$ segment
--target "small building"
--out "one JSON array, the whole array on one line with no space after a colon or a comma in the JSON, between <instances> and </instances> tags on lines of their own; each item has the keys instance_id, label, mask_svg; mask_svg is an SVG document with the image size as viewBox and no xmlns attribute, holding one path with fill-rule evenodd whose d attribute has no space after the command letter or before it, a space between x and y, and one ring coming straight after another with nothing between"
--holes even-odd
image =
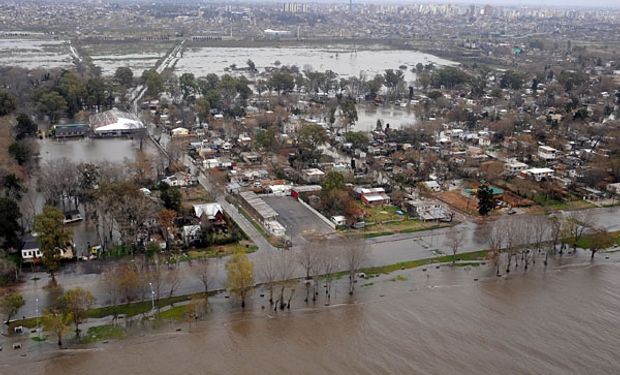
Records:
<instances>
[{"instance_id":1,"label":"small building","mask_svg":"<svg viewBox=\"0 0 620 375\"><path fill-rule=\"evenodd\" d=\"M431 181L426 181L422 183L428 190L433 192L437 192L441 191L441 187L437 181L429 180Z\"/></svg>"},{"instance_id":2,"label":"small building","mask_svg":"<svg viewBox=\"0 0 620 375\"><path fill-rule=\"evenodd\" d=\"M346 226L346 217L341 215L336 215L338 216L333 216L332 215L331 220L335 225L339 227Z\"/></svg>"},{"instance_id":3,"label":"small building","mask_svg":"<svg viewBox=\"0 0 620 375\"><path fill-rule=\"evenodd\" d=\"M532 168L524 170L521 173L522 176L528 177L538 182L542 181L544 179L551 178L554 174L554 170L550 168Z\"/></svg>"},{"instance_id":4,"label":"small building","mask_svg":"<svg viewBox=\"0 0 620 375\"><path fill-rule=\"evenodd\" d=\"M201 204L193 205L194 213L196 217L202 220L208 220L208 222L219 225L221 224L225 224L226 222L223 209L219 203L207 203Z\"/></svg>"},{"instance_id":5,"label":"small building","mask_svg":"<svg viewBox=\"0 0 620 375\"><path fill-rule=\"evenodd\" d=\"M145 126L139 118L135 115L127 112L123 112L115 108L111 110L96 114L90 116L89 120L90 126L95 136L104 137L130 136L144 134L146 130Z\"/></svg>"},{"instance_id":6,"label":"small building","mask_svg":"<svg viewBox=\"0 0 620 375\"><path fill-rule=\"evenodd\" d=\"M381 206L390 204L390 197L385 193L385 189L381 188L362 188L360 192L361 192L361 199L364 204L370 206Z\"/></svg>"},{"instance_id":7,"label":"small building","mask_svg":"<svg viewBox=\"0 0 620 375\"><path fill-rule=\"evenodd\" d=\"M319 185L303 185L299 186L295 186L291 188L291 195L294 199L298 200L305 195L308 195L317 194L321 191L322 187Z\"/></svg>"},{"instance_id":8,"label":"small building","mask_svg":"<svg viewBox=\"0 0 620 375\"><path fill-rule=\"evenodd\" d=\"M555 160L558 157L559 151L551 147L542 145L538 147L538 157L542 160L547 161L551 161Z\"/></svg>"},{"instance_id":9,"label":"small building","mask_svg":"<svg viewBox=\"0 0 620 375\"><path fill-rule=\"evenodd\" d=\"M24 241L24 245L21 251L22 260L27 263L38 262L43 257L43 253L40 249L40 242L35 234L27 236ZM68 243L63 248L58 248L59 252L59 256L61 260L69 260L74 257L73 244Z\"/></svg>"},{"instance_id":10,"label":"small building","mask_svg":"<svg viewBox=\"0 0 620 375\"><path fill-rule=\"evenodd\" d=\"M189 130L183 127L179 127L172 129L171 132L172 137L184 137L189 136Z\"/></svg>"},{"instance_id":11,"label":"small building","mask_svg":"<svg viewBox=\"0 0 620 375\"><path fill-rule=\"evenodd\" d=\"M405 210L413 218L424 221L440 221L449 222L452 220L453 214L441 204L433 201L416 200L405 201Z\"/></svg>"},{"instance_id":12,"label":"small building","mask_svg":"<svg viewBox=\"0 0 620 375\"><path fill-rule=\"evenodd\" d=\"M301 177L305 182L310 183L318 183L322 181L325 175L325 173L319 169L315 168L309 168L301 171Z\"/></svg>"},{"instance_id":13,"label":"small building","mask_svg":"<svg viewBox=\"0 0 620 375\"><path fill-rule=\"evenodd\" d=\"M613 194L620 195L620 181L619 183L615 183L609 184L607 185L606 190Z\"/></svg>"},{"instance_id":14,"label":"small building","mask_svg":"<svg viewBox=\"0 0 620 375\"><path fill-rule=\"evenodd\" d=\"M509 161L505 162L504 166L504 170L507 175L511 176L515 176L517 175L528 168L528 165L524 163L514 160Z\"/></svg>"},{"instance_id":15,"label":"small building","mask_svg":"<svg viewBox=\"0 0 620 375\"><path fill-rule=\"evenodd\" d=\"M81 124L71 124L55 125L52 130L52 133L55 138L60 139L78 137L84 137L88 135L90 128L88 124Z\"/></svg>"}]
</instances>

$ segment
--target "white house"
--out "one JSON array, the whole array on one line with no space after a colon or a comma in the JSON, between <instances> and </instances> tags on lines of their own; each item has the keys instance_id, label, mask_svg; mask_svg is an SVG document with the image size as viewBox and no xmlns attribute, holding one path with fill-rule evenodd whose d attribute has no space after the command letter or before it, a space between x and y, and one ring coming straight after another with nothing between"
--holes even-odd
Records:
<instances>
[{"instance_id":1,"label":"white house","mask_svg":"<svg viewBox=\"0 0 620 375\"><path fill-rule=\"evenodd\" d=\"M551 161L556 159L558 155L558 150L548 146L546 146L542 145L538 147L538 157L543 160L546 161Z\"/></svg>"},{"instance_id":2,"label":"white house","mask_svg":"<svg viewBox=\"0 0 620 375\"><path fill-rule=\"evenodd\" d=\"M532 169L527 169L522 171L521 174L531 178L539 182L543 179L549 178L553 176L554 174L554 170L550 168L530 168Z\"/></svg>"},{"instance_id":3,"label":"white house","mask_svg":"<svg viewBox=\"0 0 620 375\"><path fill-rule=\"evenodd\" d=\"M528 168L528 165L524 163L514 160L509 160L511 161L506 161L504 165L504 171L509 175L513 176L517 175Z\"/></svg>"}]
</instances>

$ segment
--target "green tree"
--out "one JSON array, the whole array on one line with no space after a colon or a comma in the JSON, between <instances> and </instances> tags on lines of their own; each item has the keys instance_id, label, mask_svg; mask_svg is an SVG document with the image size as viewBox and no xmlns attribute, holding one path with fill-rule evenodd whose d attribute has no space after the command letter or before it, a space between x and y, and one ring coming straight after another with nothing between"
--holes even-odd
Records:
<instances>
[{"instance_id":1,"label":"green tree","mask_svg":"<svg viewBox=\"0 0 620 375\"><path fill-rule=\"evenodd\" d=\"M9 146L8 151L9 153L15 160L19 165L23 165L28 164L32 160L33 156L33 152L31 148L28 144L23 141L16 141Z\"/></svg>"},{"instance_id":2,"label":"green tree","mask_svg":"<svg viewBox=\"0 0 620 375\"><path fill-rule=\"evenodd\" d=\"M328 193L334 190L340 190L344 189L345 180L343 175L339 172L335 171L329 171L325 176L322 186L322 193Z\"/></svg>"},{"instance_id":3,"label":"green tree","mask_svg":"<svg viewBox=\"0 0 620 375\"><path fill-rule=\"evenodd\" d=\"M464 84L470 81L470 76L459 68L447 66L441 69L434 71L431 77L431 82L434 87L444 86L449 89L451 89L458 85Z\"/></svg>"},{"instance_id":4,"label":"green tree","mask_svg":"<svg viewBox=\"0 0 620 375\"><path fill-rule=\"evenodd\" d=\"M131 86L133 82L133 72L130 68L126 67L118 67L115 72L114 77L115 80L119 82L119 84L120 84L126 87Z\"/></svg>"},{"instance_id":5,"label":"green tree","mask_svg":"<svg viewBox=\"0 0 620 375\"><path fill-rule=\"evenodd\" d=\"M369 143L369 139L367 133L361 131L355 132L352 131L345 133L345 140L350 143L352 143L353 148L364 149ZM382 126L377 126L377 128L382 129Z\"/></svg>"},{"instance_id":6,"label":"green tree","mask_svg":"<svg viewBox=\"0 0 620 375\"><path fill-rule=\"evenodd\" d=\"M42 322L43 326L46 331L51 332L55 334L57 338L58 346L61 347L62 345L62 338L67 331L72 320L73 320L70 314L66 314L60 311L51 309L49 310L45 310L44 314L42 318Z\"/></svg>"},{"instance_id":7,"label":"green tree","mask_svg":"<svg viewBox=\"0 0 620 375\"><path fill-rule=\"evenodd\" d=\"M170 210L179 211L181 206L181 195L180 191L178 187L171 187L165 183L161 183L160 188L160 197L162 201L165 208Z\"/></svg>"},{"instance_id":8,"label":"green tree","mask_svg":"<svg viewBox=\"0 0 620 375\"><path fill-rule=\"evenodd\" d=\"M250 59L248 59L246 63L248 67L249 71L253 72L257 71L255 63Z\"/></svg>"},{"instance_id":9,"label":"green tree","mask_svg":"<svg viewBox=\"0 0 620 375\"><path fill-rule=\"evenodd\" d=\"M0 116L4 116L7 115L15 110L16 106L16 101L15 96L5 91L0 91Z\"/></svg>"},{"instance_id":10,"label":"green tree","mask_svg":"<svg viewBox=\"0 0 620 375\"><path fill-rule=\"evenodd\" d=\"M315 124L308 124L303 126L299 132L298 141L301 147L312 150L316 150L320 146L324 144L328 139L326 131L322 126Z\"/></svg>"},{"instance_id":11,"label":"green tree","mask_svg":"<svg viewBox=\"0 0 620 375\"><path fill-rule=\"evenodd\" d=\"M51 123L53 124L57 122L59 116L67 111L68 108L66 100L59 93L55 91L50 91L39 96L37 102L38 110L43 114L49 117Z\"/></svg>"},{"instance_id":12,"label":"green tree","mask_svg":"<svg viewBox=\"0 0 620 375\"><path fill-rule=\"evenodd\" d=\"M514 90L520 90L524 83L524 78L522 74L518 72L511 70L507 70L502 76L500 82L500 87L504 88L508 88Z\"/></svg>"},{"instance_id":13,"label":"green tree","mask_svg":"<svg viewBox=\"0 0 620 375\"><path fill-rule=\"evenodd\" d=\"M28 115L21 113L16 118L17 123L15 127L15 131L16 139L20 140L27 137L32 137L36 136L38 128L37 124L32 121Z\"/></svg>"},{"instance_id":14,"label":"green tree","mask_svg":"<svg viewBox=\"0 0 620 375\"><path fill-rule=\"evenodd\" d=\"M63 222L64 216L62 212L56 208L51 206L44 206L42 214L35 216L34 228L38 236L43 263L48 270L52 279L52 283L56 284L55 271L59 269L60 255L60 250L69 244L71 238L70 234L65 228Z\"/></svg>"},{"instance_id":15,"label":"green tree","mask_svg":"<svg viewBox=\"0 0 620 375\"><path fill-rule=\"evenodd\" d=\"M481 185L478 189L477 193L478 201L478 211L480 215L485 216L491 212L495 206L495 202L491 188L485 185Z\"/></svg>"},{"instance_id":16,"label":"green tree","mask_svg":"<svg viewBox=\"0 0 620 375\"><path fill-rule=\"evenodd\" d=\"M387 69L384 75L385 85L388 89L388 95L390 98L394 98L398 96L403 87L404 83L404 74L401 70Z\"/></svg>"},{"instance_id":17,"label":"green tree","mask_svg":"<svg viewBox=\"0 0 620 375\"><path fill-rule=\"evenodd\" d=\"M164 87L163 84L163 80L160 74L154 69L145 70L142 74L142 82L146 85L147 89L147 95L154 97L158 96L162 92Z\"/></svg>"},{"instance_id":18,"label":"green tree","mask_svg":"<svg viewBox=\"0 0 620 375\"><path fill-rule=\"evenodd\" d=\"M13 317L14 317L21 308L25 305L25 301L22 295L16 292L9 292L4 295L0 304L0 308L3 314L6 315L6 319L5 323L8 325Z\"/></svg>"},{"instance_id":19,"label":"green tree","mask_svg":"<svg viewBox=\"0 0 620 375\"><path fill-rule=\"evenodd\" d=\"M275 143L275 131L271 128L266 129L262 129L256 134L255 141L256 145L263 149L267 151L271 151Z\"/></svg>"},{"instance_id":20,"label":"green tree","mask_svg":"<svg viewBox=\"0 0 620 375\"><path fill-rule=\"evenodd\" d=\"M0 197L0 244L8 248L16 248L19 244L19 236L21 229L19 222L21 215L19 207L16 201L7 197Z\"/></svg>"},{"instance_id":21,"label":"green tree","mask_svg":"<svg viewBox=\"0 0 620 375\"><path fill-rule=\"evenodd\" d=\"M209 119L209 115L211 112L211 104L207 98L203 97L198 99L194 103L194 110L198 116L198 118L202 122L207 122L208 117Z\"/></svg>"},{"instance_id":22,"label":"green tree","mask_svg":"<svg viewBox=\"0 0 620 375\"><path fill-rule=\"evenodd\" d=\"M190 96L193 95L197 87L194 74L190 73L183 73L180 77L179 81L180 89L185 100Z\"/></svg>"},{"instance_id":23,"label":"green tree","mask_svg":"<svg viewBox=\"0 0 620 375\"><path fill-rule=\"evenodd\" d=\"M231 258L226 265L227 273L227 281L228 289L234 294L241 299L241 307L244 308L247 295L254 285L254 273L253 264L243 251L237 251Z\"/></svg>"},{"instance_id":24,"label":"green tree","mask_svg":"<svg viewBox=\"0 0 620 375\"><path fill-rule=\"evenodd\" d=\"M355 100L351 98L346 98L340 102L341 113L346 129L352 126L356 123L358 119L358 115Z\"/></svg>"},{"instance_id":25,"label":"green tree","mask_svg":"<svg viewBox=\"0 0 620 375\"><path fill-rule=\"evenodd\" d=\"M589 249L591 252L591 259L593 259L595 255L598 251L606 249L614 245L617 239L617 235L611 233L605 229L595 229L590 236L590 242Z\"/></svg>"},{"instance_id":26,"label":"green tree","mask_svg":"<svg viewBox=\"0 0 620 375\"><path fill-rule=\"evenodd\" d=\"M295 79L293 75L286 71L282 70L275 70L272 74L268 81L267 80L267 85L272 87L274 89L279 93L285 93L293 91L295 87Z\"/></svg>"},{"instance_id":27,"label":"green tree","mask_svg":"<svg viewBox=\"0 0 620 375\"><path fill-rule=\"evenodd\" d=\"M59 298L59 304L67 316L71 316L75 327L76 336L79 336L79 326L87 316L88 310L93 306L95 299L91 292L78 287L67 291Z\"/></svg>"}]
</instances>

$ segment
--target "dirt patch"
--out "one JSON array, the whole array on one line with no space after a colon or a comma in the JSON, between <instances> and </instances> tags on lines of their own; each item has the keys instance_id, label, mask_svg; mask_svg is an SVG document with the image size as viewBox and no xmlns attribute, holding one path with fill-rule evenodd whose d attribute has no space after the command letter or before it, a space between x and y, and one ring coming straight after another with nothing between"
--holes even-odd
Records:
<instances>
[{"instance_id":1,"label":"dirt patch","mask_svg":"<svg viewBox=\"0 0 620 375\"><path fill-rule=\"evenodd\" d=\"M435 197L440 200L457 210L465 213L469 215L479 216L478 209L478 203L476 199L466 197L457 191L448 191L434 194Z\"/></svg>"}]
</instances>

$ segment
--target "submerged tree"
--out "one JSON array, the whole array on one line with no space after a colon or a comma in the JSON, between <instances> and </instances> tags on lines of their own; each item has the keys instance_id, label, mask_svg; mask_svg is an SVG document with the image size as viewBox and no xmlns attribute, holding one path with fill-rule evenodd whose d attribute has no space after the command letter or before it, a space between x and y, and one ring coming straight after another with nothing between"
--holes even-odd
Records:
<instances>
[{"instance_id":1,"label":"submerged tree","mask_svg":"<svg viewBox=\"0 0 620 375\"><path fill-rule=\"evenodd\" d=\"M75 326L75 332L78 337L80 333L79 326L87 316L87 313L94 303L95 299L91 292L79 287L66 291L60 298L59 303L66 315L71 317Z\"/></svg>"},{"instance_id":2,"label":"submerged tree","mask_svg":"<svg viewBox=\"0 0 620 375\"><path fill-rule=\"evenodd\" d=\"M228 280L228 287L231 292L241 299L241 307L244 308L247 295L254 285L254 273L253 264L243 251L237 251L231 258L226 265Z\"/></svg>"},{"instance_id":3,"label":"submerged tree","mask_svg":"<svg viewBox=\"0 0 620 375\"><path fill-rule=\"evenodd\" d=\"M71 315L55 309L45 310L42 320L42 323L45 330L51 332L56 335L57 339L58 346L61 347L62 345L62 338L69 328L70 324L73 319Z\"/></svg>"},{"instance_id":4,"label":"submerged tree","mask_svg":"<svg viewBox=\"0 0 620 375\"><path fill-rule=\"evenodd\" d=\"M0 303L0 310L6 317L5 323L8 325L10 321L25 304L24 299L22 295L16 292L8 292L2 297L2 301Z\"/></svg>"}]
</instances>

